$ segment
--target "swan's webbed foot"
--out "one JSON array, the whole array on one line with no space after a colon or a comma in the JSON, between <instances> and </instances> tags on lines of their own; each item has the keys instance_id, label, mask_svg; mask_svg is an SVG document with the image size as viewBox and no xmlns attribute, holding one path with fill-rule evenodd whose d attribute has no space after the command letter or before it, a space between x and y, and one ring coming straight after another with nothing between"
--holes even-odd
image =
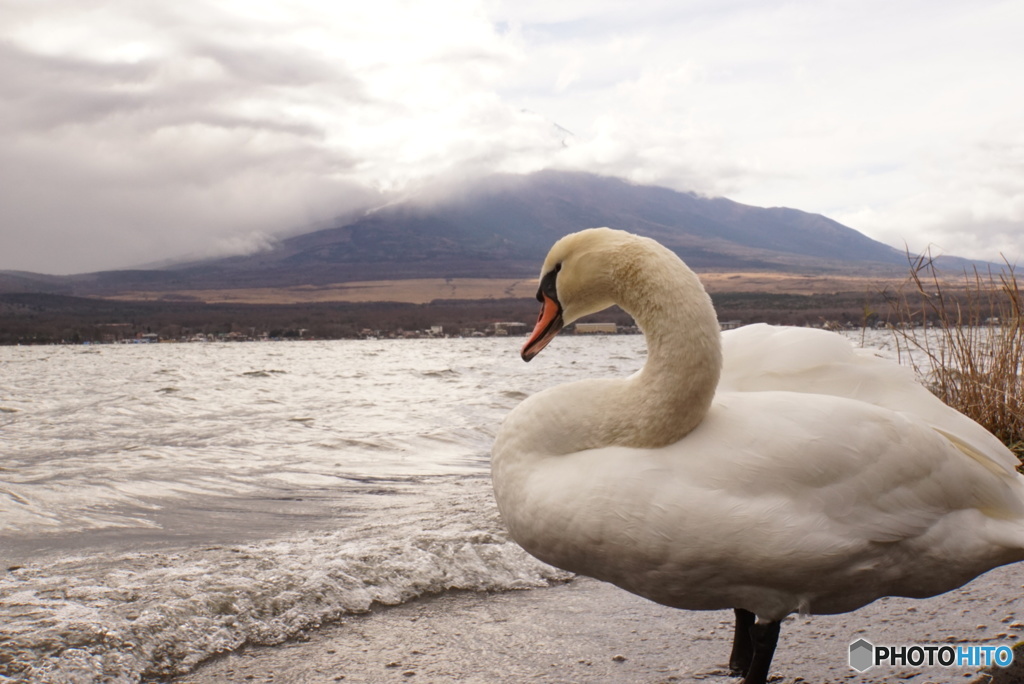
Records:
<instances>
[{"instance_id":1,"label":"swan's webbed foot","mask_svg":"<svg viewBox=\"0 0 1024 684\"><path fill-rule=\"evenodd\" d=\"M755 623L756 618L754 613L740 608L734 609L736 619L732 649L729 660L729 667L733 675L742 676L746 674L750 667L754 651L751 630Z\"/></svg>"}]
</instances>

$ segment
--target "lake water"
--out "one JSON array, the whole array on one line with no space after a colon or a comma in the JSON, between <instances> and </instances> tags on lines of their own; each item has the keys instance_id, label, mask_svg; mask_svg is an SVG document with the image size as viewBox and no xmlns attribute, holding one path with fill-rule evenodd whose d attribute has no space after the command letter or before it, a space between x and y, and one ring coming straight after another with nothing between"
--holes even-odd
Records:
<instances>
[{"instance_id":1,"label":"lake water","mask_svg":"<svg viewBox=\"0 0 1024 684\"><path fill-rule=\"evenodd\" d=\"M506 537L491 496L488 451L502 419L521 399L546 387L582 377L628 375L642 366L645 352L642 336L576 337L566 335L527 366L517 356L523 338L40 347L0 347L0 681L65 682L130 682L185 673L210 655L246 644L275 644L348 614L452 589L495 590L540 586L567 576L530 558ZM871 341L882 347L892 335L881 335Z\"/></svg>"}]
</instances>

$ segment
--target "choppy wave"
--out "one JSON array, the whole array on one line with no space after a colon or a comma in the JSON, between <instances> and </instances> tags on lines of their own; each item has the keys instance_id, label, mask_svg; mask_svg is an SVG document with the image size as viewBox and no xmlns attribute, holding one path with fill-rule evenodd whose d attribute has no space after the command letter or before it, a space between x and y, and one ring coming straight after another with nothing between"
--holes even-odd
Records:
<instances>
[{"instance_id":1,"label":"choppy wave","mask_svg":"<svg viewBox=\"0 0 1024 684\"><path fill-rule=\"evenodd\" d=\"M588 374L629 375L642 364L644 344L642 337L560 338L524 372L514 338L237 345L136 345L112 348L1 348L0 425L5 441L0 473L0 681L53 683L136 682L184 674L209 656L248 644L276 644L346 616L450 589L501 590L540 586L569 576L529 557L506 537L493 504L487 472L488 452L499 423L515 404L542 388ZM868 342L881 347L889 335Z\"/></svg>"},{"instance_id":2,"label":"choppy wave","mask_svg":"<svg viewBox=\"0 0 1024 684\"><path fill-rule=\"evenodd\" d=\"M521 398L579 374L573 362L599 346L615 348L614 373L629 374L642 362L643 342L640 338L564 339L525 373L512 338L489 339L230 345L151 345L81 348L1 348L0 425L4 439L0 476L0 682L145 682L187 672L209 656L247 644L275 644L349 615L449 589L500 590L539 586L567 576L532 559L506 538L493 505L487 473L489 448L501 419Z\"/></svg>"},{"instance_id":3,"label":"choppy wave","mask_svg":"<svg viewBox=\"0 0 1024 684\"><path fill-rule=\"evenodd\" d=\"M345 528L295 534L260 543L210 546L181 550L79 556L10 570L0 580L0 617L6 626L0 637L0 674L12 681L49 683L90 682L130 682L185 673L210 656L248 644L276 644L331 621L370 610L375 604L393 605L427 594L454 589L503 590L542 586L569 576L531 558L505 536L492 503L487 477L434 477L416 487L405 485L388 497L367 495L356 500ZM420 486L430 487L432 495L424 498Z\"/></svg>"},{"instance_id":4,"label":"choppy wave","mask_svg":"<svg viewBox=\"0 0 1024 684\"><path fill-rule=\"evenodd\" d=\"M493 503L487 471L489 450L500 421L516 403L543 388L588 374L629 375L643 363L644 343L640 336L577 338L561 338L526 369L518 357L519 340L507 338L235 345L142 345L82 348L0 348L5 381L0 388L0 427L4 438L0 475L0 681L55 683L148 681L183 674L211 655L249 644L275 644L349 615L451 589L502 590L540 586L569 577L529 557L506 537Z\"/></svg>"},{"instance_id":5,"label":"choppy wave","mask_svg":"<svg viewBox=\"0 0 1024 684\"><path fill-rule=\"evenodd\" d=\"M544 372L523 373L514 338L237 345L140 345L81 348L3 348L4 386L0 388L0 427L4 432L3 470L0 479L0 534L26 535L152 525L155 510L182 505L189 497L253 496L286 482L336 479L353 473L418 475L485 470L491 438L502 418L518 401L545 385L571 377L572 360L595 341L568 339L530 369ZM638 366L643 346L640 338L608 338L602 345L616 347L621 366Z\"/></svg>"}]
</instances>

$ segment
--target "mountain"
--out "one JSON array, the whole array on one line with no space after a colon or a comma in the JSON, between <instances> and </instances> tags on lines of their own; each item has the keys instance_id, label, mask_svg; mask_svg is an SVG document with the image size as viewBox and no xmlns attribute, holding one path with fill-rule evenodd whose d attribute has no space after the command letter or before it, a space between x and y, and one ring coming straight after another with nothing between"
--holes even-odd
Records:
<instances>
[{"instance_id":1,"label":"mountain","mask_svg":"<svg viewBox=\"0 0 1024 684\"><path fill-rule=\"evenodd\" d=\"M72 294L73 286L66 278L22 271L0 271L0 293L33 293L42 292L54 294Z\"/></svg>"},{"instance_id":2,"label":"mountain","mask_svg":"<svg viewBox=\"0 0 1024 684\"><path fill-rule=\"evenodd\" d=\"M534 272L553 242L569 232L592 226L616 227L654 237L676 251L695 268L746 269L838 268L858 261L906 265L906 255L825 217L792 209L751 207L720 198L711 199L658 187L635 185L619 179L572 172L544 171L524 176L494 175L459 193L447 194L443 199L415 198L373 211L352 222L285 240L271 251L248 257L220 261L218 266L234 270L291 271L298 268L307 273L328 270L331 278L353 280L387 277L520 275Z\"/></svg>"},{"instance_id":3,"label":"mountain","mask_svg":"<svg viewBox=\"0 0 1024 684\"><path fill-rule=\"evenodd\" d=\"M118 292L320 285L337 282L435 277L532 277L553 242L567 233L591 226L618 227L658 239L698 270L763 270L815 273L882 269L906 271L907 255L825 217L787 208L762 208L585 173L548 170L528 175L493 175L454 191L423 193L336 223L333 227L282 240L270 250L258 254L194 263L156 270L116 271L61 277L9 272L0 273L0 291L37 291L104 295Z\"/></svg>"}]
</instances>

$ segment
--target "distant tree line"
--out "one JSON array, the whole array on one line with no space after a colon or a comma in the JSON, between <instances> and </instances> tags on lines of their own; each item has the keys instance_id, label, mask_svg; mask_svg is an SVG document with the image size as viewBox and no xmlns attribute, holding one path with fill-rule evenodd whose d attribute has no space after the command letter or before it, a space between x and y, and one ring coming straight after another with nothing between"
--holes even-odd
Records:
<instances>
[{"instance_id":1,"label":"distant tree line","mask_svg":"<svg viewBox=\"0 0 1024 684\"><path fill-rule=\"evenodd\" d=\"M180 339L198 335L224 335L234 333L242 336L299 337L335 339L360 337L366 330L385 332L425 330L440 325L446 334L459 334L473 330L483 331L498 321L520 321L531 326L537 315L539 303L531 299L436 300L428 304L382 303L320 303L280 305L206 304L184 301L122 301L57 295L52 294L0 294L0 344L32 344L98 342L132 338L150 333L165 339ZM853 325L870 324L887 316L888 306L881 294L868 301L863 293L842 293L827 295L725 293L712 295L721 320L800 325L819 325L827 321ZM631 325L631 317L617 308L587 319Z\"/></svg>"}]
</instances>

